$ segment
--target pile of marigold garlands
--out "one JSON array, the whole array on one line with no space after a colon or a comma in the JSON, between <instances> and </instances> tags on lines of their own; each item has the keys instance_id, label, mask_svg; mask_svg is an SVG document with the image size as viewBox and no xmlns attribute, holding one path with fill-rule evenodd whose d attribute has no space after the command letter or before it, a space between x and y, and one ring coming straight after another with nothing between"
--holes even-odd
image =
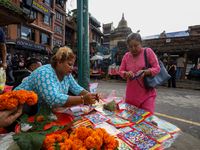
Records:
<instances>
[{"instance_id":1,"label":"pile of marigold garlands","mask_svg":"<svg viewBox=\"0 0 200 150\"><path fill-rule=\"evenodd\" d=\"M102 128L99 128L94 130L90 128L88 129L85 127L78 127L80 128L76 128L70 135L66 132L63 132L59 134L55 134L47 135L45 140L42 146L42 149L51 150L58 150L56 149L65 150L87 150L94 149L99 150L104 147L105 150L113 150L119 146L119 144L117 140L115 140L115 138L106 132L106 130Z\"/></svg>"},{"instance_id":2,"label":"pile of marigold garlands","mask_svg":"<svg viewBox=\"0 0 200 150\"><path fill-rule=\"evenodd\" d=\"M8 109L12 109L16 107L20 104L24 104L25 102L29 105L33 105L37 103L38 96L32 91L29 92L25 90L18 90L20 91L15 91L7 92L1 95L0 96L0 110Z\"/></svg>"}]
</instances>

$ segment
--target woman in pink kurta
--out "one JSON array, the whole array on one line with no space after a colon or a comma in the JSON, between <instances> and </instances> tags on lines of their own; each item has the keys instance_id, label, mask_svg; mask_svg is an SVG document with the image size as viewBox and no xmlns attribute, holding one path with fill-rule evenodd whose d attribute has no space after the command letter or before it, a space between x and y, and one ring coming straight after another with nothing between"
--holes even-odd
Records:
<instances>
[{"instance_id":1,"label":"woman in pink kurta","mask_svg":"<svg viewBox=\"0 0 200 150\"><path fill-rule=\"evenodd\" d=\"M142 40L140 35L136 33L131 33L127 38L127 44L130 52L127 52L124 56L121 64L119 73L122 78L127 79L126 98L126 102L148 111L154 114L156 94L156 92L155 88L150 89L146 89L141 87L136 80L129 81L129 78L132 78L134 75L139 73L143 71L143 70L141 69L145 67L144 52L145 48L142 48ZM151 67L150 69L144 70L145 71L144 72L138 79L141 85L144 87L143 76L148 75L153 76L160 72L160 67L156 56L152 49L148 48L146 49L148 61Z\"/></svg>"}]
</instances>

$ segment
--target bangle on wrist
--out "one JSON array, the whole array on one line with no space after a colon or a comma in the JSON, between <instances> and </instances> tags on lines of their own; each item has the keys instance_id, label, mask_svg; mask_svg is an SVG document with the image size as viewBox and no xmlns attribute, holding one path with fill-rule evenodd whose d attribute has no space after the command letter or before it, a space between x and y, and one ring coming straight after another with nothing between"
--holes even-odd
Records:
<instances>
[{"instance_id":1,"label":"bangle on wrist","mask_svg":"<svg viewBox=\"0 0 200 150\"><path fill-rule=\"evenodd\" d=\"M126 71L123 75L124 78L125 76Z\"/></svg>"},{"instance_id":2,"label":"bangle on wrist","mask_svg":"<svg viewBox=\"0 0 200 150\"><path fill-rule=\"evenodd\" d=\"M84 103L83 94L82 96L81 94L81 101L83 105Z\"/></svg>"}]
</instances>

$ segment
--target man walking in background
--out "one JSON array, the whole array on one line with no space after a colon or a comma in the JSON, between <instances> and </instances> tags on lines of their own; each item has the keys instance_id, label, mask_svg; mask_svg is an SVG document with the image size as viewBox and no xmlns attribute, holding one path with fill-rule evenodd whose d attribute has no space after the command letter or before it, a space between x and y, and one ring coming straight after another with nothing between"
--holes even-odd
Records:
<instances>
[{"instance_id":1,"label":"man walking in background","mask_svg":"<svg viewBox=\"0 0 200 150\"><path fill-rule=\"evenodd\" d=\"M186 62L184 58L183 59L183 55L180 55L180 57L176 59L177 68L176 77L176 78L180 79L182 74L182 72L184 68L184 63Z\"/></svg>"}]
</instances>

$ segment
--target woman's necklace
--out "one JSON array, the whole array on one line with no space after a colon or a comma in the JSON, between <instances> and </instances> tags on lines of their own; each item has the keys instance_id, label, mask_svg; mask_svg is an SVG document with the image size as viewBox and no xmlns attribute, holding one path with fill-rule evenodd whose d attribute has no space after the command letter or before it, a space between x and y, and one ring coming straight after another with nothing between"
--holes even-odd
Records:
<instances>
[{"instance_id":1,"label":"woman's necklace","mask_svg":"<svg viewBox=\"0 0 200 150\"><path fill-rule=\"evenodd\" d=\"M63 91L63 87L61 83L64 79L64 88L65 86L65 82L64 75L62 79L59 79L59 74L57 72L56 67L54 70L56 74L58 81L61 87L62 93L63 95L65 91L65 87Z\"/></svg>"}]
</instances>

